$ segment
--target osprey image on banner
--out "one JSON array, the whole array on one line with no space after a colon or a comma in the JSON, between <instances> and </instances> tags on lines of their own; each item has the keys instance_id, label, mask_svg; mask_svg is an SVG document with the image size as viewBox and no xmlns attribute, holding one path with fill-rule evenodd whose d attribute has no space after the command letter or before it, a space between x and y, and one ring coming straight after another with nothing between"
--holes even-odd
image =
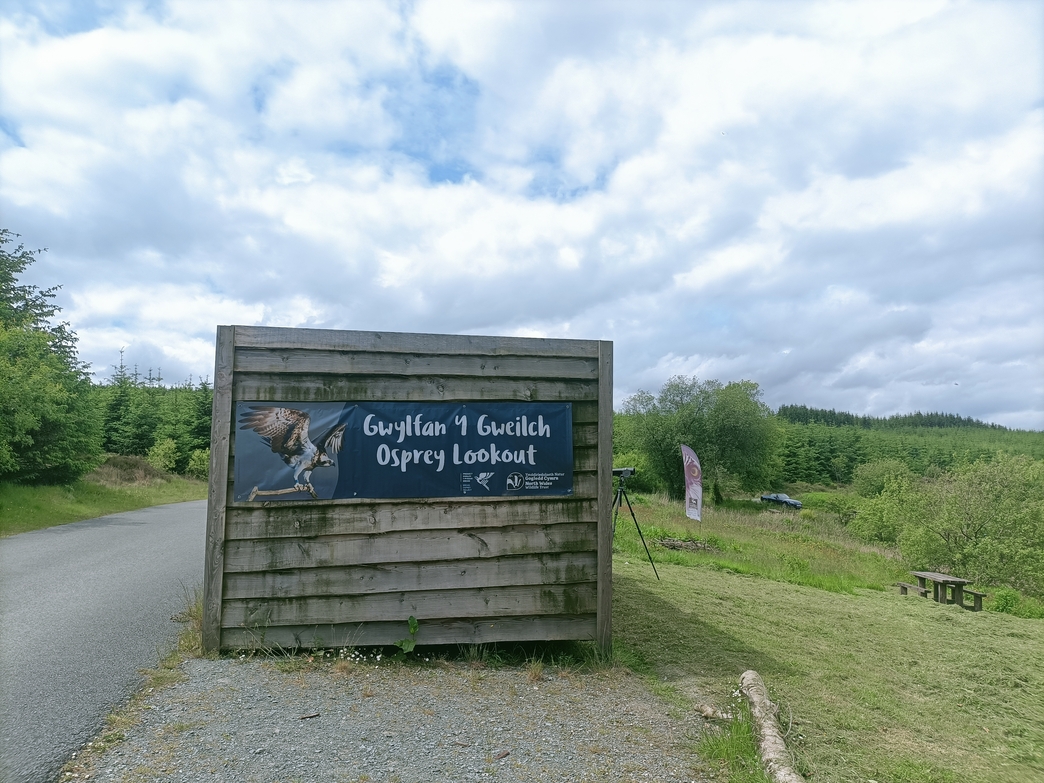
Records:
<instances>
[{"instance_id":1,"label":"osprey image on banner","mask_svg":"<svg viewBox=\"0 0 1044 783\"><path fill-rule=\"evenodd\" d=\"M317 438L316 444L309 437L310 416L307 412L285 407L277 407L269 405L253 405L239 417L240 429L252 429L261 437L261 441L280 457L293 474L294 486L276 490L267 490L265 494L289 494L297 492L307 492L313 498L318 498L311 481L311 472L318 467L334 467L331 456L341 450L345 428L344 424L335 425ZM249 499L253 500L260 491L255 487Z\"/></svg>"},{"instance_id":2,"label":"osprey image on banner","mask_svg":"<svg viewBox=\"0 0 1044 783\"><path fill-rule=\"evenodd\" d=\"M685 445L681 445L685 483L685 508L687 517L701 522L702 502L702 473L700 464L697 456L692 449Z\"/></svg>"},{"instance_id":3,"label":"osprey image on banner","mask_svg":"<svg viewBox=\"0 0 1044 783\"><path fill-rule=\"evenodd\" d=\"M572 405L566 403L482 402L237 402L233 493L235 502L318 499L573 495Z\"/></svg>"}]
</instances>

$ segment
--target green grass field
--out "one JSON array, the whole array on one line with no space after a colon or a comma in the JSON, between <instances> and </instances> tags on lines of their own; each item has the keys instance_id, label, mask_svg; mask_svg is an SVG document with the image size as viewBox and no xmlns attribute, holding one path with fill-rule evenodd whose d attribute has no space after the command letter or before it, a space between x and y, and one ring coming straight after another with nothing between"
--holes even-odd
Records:
<instances>
[{"instance_id":1,"label":"green grass field","mask_svg":"<svg viewBox=\"0 0 1044 783\"><path fill-rule=\"evenodd\" d=\"M794 515L706 509L702 525L685 519L680 504L639 498L635 510L656 561L662 581L656 581L629 515L619 520L614 561L614 641L684 700L724 705L729 701L743 670L758 670L782 710L782 723L799 769L810 781L914 783L1026 783L1044 778L1044 622L987 611L974 613L914 596L901 597L890 584L907 572L892 553L864 546L827 523ZM691 553L666 550L651 543L664 535L708 541L717 551Z\"/></svg>"},{"instance_id":2,"label":"green grass field","mask_svg":"<svg viewBox=\"0 0 1044 783\"><path fill-rule=\"evenodd\" d=\"M25 486L0 483L0 537L150 506L206 498L208 485L204 482L159 473L138 458L111 458L107 463L71 486Z\"/></svg>"}]
</instances>

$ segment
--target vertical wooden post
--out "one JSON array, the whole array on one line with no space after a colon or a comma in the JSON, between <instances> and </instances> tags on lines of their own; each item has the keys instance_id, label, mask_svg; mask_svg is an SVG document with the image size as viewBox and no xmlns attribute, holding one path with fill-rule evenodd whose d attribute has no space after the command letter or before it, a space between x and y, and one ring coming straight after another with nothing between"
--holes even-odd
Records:
<instances>
[{"instance_id":1,"label":"vertical wooden post","mask_svg":"<svg viewBox=\"0 0 1044 783\"><path fill-rule=\"evenodd\" d=\"M612 485L613 379L613 345L611 341L599 341L598 413L598 502L598 529L597 534L598 546L596 640L602 650L609 651L612 641L612 508L613 496Z\"/></svg>"},{"instance_id":2,"label":"vertical wooden post","mask_svg":"<svg viewBox=\"0 0 1044 783\"><path fill-rule=\"evenodd\" d=\"M222 595L224 563L225 523L232 410L232 384L235 326L218 326L217 331L213 396L207 527L205 550L204 592L202 642L205 651L216 651L220 648Z\"/></svg>"}]
</instances>

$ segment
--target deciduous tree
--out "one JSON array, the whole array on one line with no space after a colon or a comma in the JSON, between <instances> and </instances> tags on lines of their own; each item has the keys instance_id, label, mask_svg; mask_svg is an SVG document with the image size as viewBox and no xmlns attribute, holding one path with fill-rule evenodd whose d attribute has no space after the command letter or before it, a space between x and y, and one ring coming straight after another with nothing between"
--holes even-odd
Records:
<instances>
[{"instance_id":1,"label":"deciduous tree","mask_svg":"<svg viewBox=\"0 0 1044 783\"><path fill-rule=\"evenodd\" d=\"M646 455L649 465L673 496L680 497L684 492L680 445L684 443L697 451L703 468L705 485L731 481L746 489L756 489L770 482L775 463L777 432L772 412L762 401L759 386L750 380L723 384L715 380L701 381L694 377L676 376L667 381L656 396L641 390L624 402L624 413L634 418L632 433Z\"/></svg>"}]
</instances>

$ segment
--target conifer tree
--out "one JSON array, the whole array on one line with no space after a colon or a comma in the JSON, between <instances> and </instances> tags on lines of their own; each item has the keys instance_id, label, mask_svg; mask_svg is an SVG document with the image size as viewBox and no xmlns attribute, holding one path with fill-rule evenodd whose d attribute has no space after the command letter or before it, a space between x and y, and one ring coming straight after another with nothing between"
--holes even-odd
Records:
<instances>
[{"instance_id":1,"label":"conifer tree","mask_svg":"<svg viewBox=\"0 0 1044 783\"><path fill-rule=\"evenodd\" d=\"M18 236L7 229L0 229L0 411L0 480L27 483L66 483L74 480L93 467L100 453L101 441L100 421L94 404L86 365L79 361L76 349L76 336L67 323L53 321L60 309L53 301L57 287L43 289L20 282L20 277L41 251L28 251L21 244L9 249Z\"/></svg>"}]
</instances>

